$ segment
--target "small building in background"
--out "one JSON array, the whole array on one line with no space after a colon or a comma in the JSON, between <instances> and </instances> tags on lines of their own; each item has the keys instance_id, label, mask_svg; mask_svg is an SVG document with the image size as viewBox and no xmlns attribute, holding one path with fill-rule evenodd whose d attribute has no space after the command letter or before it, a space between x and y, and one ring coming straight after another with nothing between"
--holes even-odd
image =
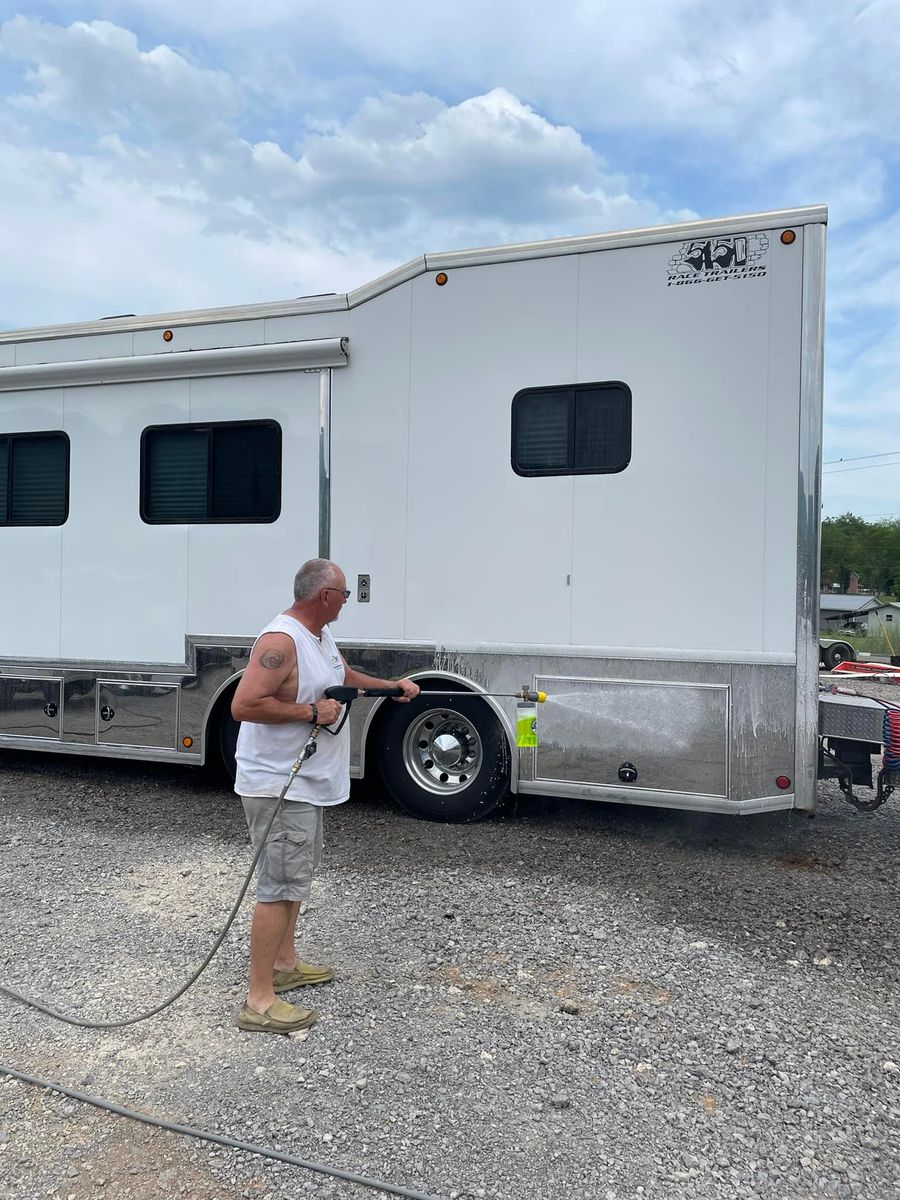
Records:
<instances>
[{"instance_id":1,"label":"small building in background","mask_svg":"<svg viewBox=\"0 0 900 1200\"><path fill-rule=\"evenodd\" d=\"M821 593L820 598L820 633L856 627L861 632L869 632L868 623L868 615L878 609L883 607L876 596L861 594L839 593ZM874 623L876 629L880 628L875 618Z\"/></svg>"},{"instance_id":2,"label":"small building in background","mask_svg":"<svg viewBox=\"0 0 900 1200\"><path fill-rule=\"evenodd\" d=\"M891 602L878 605L864 613L867 633L873 635L885 633L893 644L896 651L900 654L900 603Z\"/></svg>"}]
</instances>

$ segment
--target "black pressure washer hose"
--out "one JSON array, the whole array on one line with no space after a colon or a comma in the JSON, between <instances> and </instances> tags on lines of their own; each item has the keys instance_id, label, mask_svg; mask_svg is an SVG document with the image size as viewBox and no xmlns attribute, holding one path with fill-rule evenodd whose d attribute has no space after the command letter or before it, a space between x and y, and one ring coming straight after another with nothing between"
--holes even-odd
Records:
<instances>
[{"instance_id":1,"label":"black pressure washer hose","mask_svg":"<svg viewBox=\"0 0 900 1200\"><path fill-rule=\"evenodd\" d=\"M398 687L365 690L340 686L326 688L325 698L336 699L345 704L345 710L336 728L332 730L327 725L314 724L307 740L293 764L257 847L239 892L224 926L201 964L176 992L156 1006L135 1016L115 1021L92 1021L65 1014L0 982L0 992L53 1018L78 1027L94 1029L110 1029L126 1027L153 1017L175 1002L196 982L209 965L226 937L236 917L257 865L276 815L284 803L289 788L305 762L316 750L318 736L323 729L333 736L337 736L348 718L352 702L358 695L395 697L403 694L402 689Z\"/></svg>"},{"instance_id":2,"label":"black pressure washer hose","mask_svg":"<svg viewBox=\"0 0 900 1200\"><path fill-rule=\"evenodd\" d=\"M257 865L276 815L285 802L286 793L306 758L315 751L317 738L322 726L315 725L300 754L293 764L286 782L272 812L235 901L224 926L201 964L176 992L156 1006L135 1016L115 1021L92 1021L62 1013L31 997L27 996L0 982L0 992L53 1018L74 1026L92 1029L108 1029L119 1028L135 1024L153 1017L175 1002L194 984L209 965L220 947L236 917Z\"/></svg>"},{"instance_id":3,"label":"black pressure washer hose","mask_svg":"<svg viewBox=\"0 0 900 1200\"><path fill-rule=\"evenodd\" d=\"M0 1063L0 1074L43 1089L52 1091L112 1113L164 1130L307 1169L313 1172L413 1200L440 1200L436 1196L424 1193L291 1155L266 1147L240 1141L221 1134L167 1121L40 1078L25 1074L5 1064Z\"/></svg>"}]
</instances>

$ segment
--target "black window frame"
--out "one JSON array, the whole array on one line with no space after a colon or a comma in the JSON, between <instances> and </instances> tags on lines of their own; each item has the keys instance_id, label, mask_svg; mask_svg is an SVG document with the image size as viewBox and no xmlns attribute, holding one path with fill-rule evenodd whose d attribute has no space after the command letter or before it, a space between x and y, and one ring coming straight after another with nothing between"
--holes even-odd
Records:
<instances>
[{"instance_id":1,"label":"black window frame","mask_svg":"<svg viewBox=\"0 0 900 1200\"><path fill-rule=\"evenodd\" d=\"M273 419L249 419L233 421L209 421L157 424L146 427L141 433L140 455L139 507L141 520L148 525L271 524L280 518L282 507L282 478L283 434L281 424ZM153 433L183 430L205 431L209 436L209 447L207 455L207 513L211 506L214 487L215 438L214 431L221 428L233 429L266 427L274 429L276 438L275 485L275 506L273 515L264 517L210 517L186 519L153 518L147 515L148 455L148 440Z\"/></svg>"},{"instance_id":2,"label":"black window frame","mask_svg":"<svg viewBox=\"0 0 900 1200\"><path fill-rule=\"evenodd\" d=\"M519 476L527 478L559 476L614 474L623 472L630 463L632 455L632 392L627 384L619 380L609 380L572 384L527 387L516 392L512 400L511 417L511 441L510 460L513 471ZM605 467L575 467L575 427L577 395L584 392L614 391L623 393L624 404L625 438L625 459L616 465ZM570 393L567 418L567 464L563 467L541 468L525 468L517 463L520 400L533 394Z\"/></svg>"},{"instance_id":3,"label":"black window frame","mask_svg":"<svg viewBox=\"0 0 900 1200\"><path fill-rule=\"evenodd\" d=\"M6 505L7 518L0 517L0 528L58 528L65 524L69 517L71 445L69 435L63 430L37 430L35 431L20 431L9 433L0 433L0 442L5 441L9 443L10 447L8 466ZM64 505L62 519L49 521L15 520L9 516L12 510L12 498L15 470L15 455L12 447L16 441L34 440L39 438L58 438L62 440L65 450Z\"/></svg>"}]
</instances>

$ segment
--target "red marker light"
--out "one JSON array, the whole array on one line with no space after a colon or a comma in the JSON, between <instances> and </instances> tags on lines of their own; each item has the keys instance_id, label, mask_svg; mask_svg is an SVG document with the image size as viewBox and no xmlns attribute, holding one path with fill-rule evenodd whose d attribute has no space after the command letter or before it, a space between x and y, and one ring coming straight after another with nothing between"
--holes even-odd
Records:
<instances>
[{"instance_id":1,"label":"red marker light","mask_svg":"<svg viewBox=\"0 0 900 1200\"><path fill-rule=\"evenodd\" d=\"M788 790L791 786L791 779L784 775L779 775L775 781L777 787L782 790Z\"/></svg>"}]
</instances>

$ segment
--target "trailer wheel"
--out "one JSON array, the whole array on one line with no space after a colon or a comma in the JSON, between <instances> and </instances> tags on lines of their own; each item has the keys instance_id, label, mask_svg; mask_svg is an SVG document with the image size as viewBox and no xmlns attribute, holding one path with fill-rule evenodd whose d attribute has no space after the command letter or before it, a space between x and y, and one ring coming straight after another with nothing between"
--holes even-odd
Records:
<instances>
[{"instance_id":1,"label":"trailer wheel","mask_svg":"<svg viewBox=\"0 0 900 1200\"><path fill-rule=\"evenodd\" d=\"M509 793L510 747L498 720L484 702L467 693L437 701L424 692L408 704L386 703L379 731L377 758L384 784L396 803L409 814L425 819L453 823L468 823L481 820L492 814Z\"/></svg>"},{"instance_id":2,"label":"trailer wheel","mask_svg":"<svg viewBox=\"0 0 900 1200\"><path fill-rule=\"evenodd\" d=\"M851 647L846 644L837 642L829 646L825 647L823 657L824 664L828 670L832 670L840 663L848 660L852 661L855 657Z\"/></svg>"}]
</instances>

